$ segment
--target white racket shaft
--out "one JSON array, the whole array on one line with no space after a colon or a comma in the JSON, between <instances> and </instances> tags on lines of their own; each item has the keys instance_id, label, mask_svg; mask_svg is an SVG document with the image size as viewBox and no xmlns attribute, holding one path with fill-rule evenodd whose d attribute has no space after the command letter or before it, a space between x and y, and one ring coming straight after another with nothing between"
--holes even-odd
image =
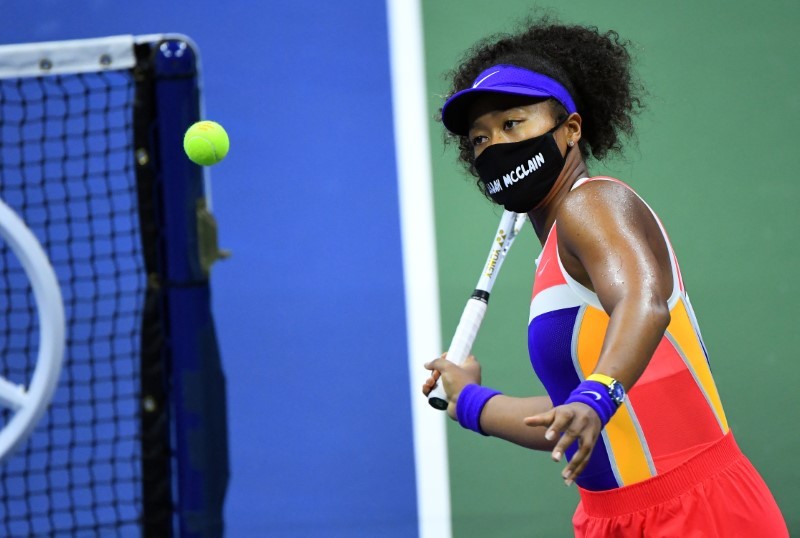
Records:
<instances>
[{"instance_id":1,"label":"white racket shaft","mask_svg":"<svg viewBox=\"0 0 800 538\"><path fill-rule=\"evenodd\" d=\"M505 211L502 217L493 241L491 249L475 290L465 307L447 353L447 359L457 365L463 364L470 353L486 311L491 290L500 268L511 245L524 224L527 215ZM443 387L443 383L439 382L428 396L430 405L439 410L445 410L448 404L448 400Z\"/></svg>"}]
</instances>

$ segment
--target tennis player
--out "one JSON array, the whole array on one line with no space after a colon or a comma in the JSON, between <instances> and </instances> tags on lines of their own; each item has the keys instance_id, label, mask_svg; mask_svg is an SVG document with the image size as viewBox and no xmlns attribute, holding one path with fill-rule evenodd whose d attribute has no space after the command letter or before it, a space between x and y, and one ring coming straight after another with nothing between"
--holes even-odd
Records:
<instances>
[{"instance_id":1,"label":"tennis player","mask_svg":"<svg viewBox=\"0 0 800 538\"><path fill-rule=\"evenodd\" d=\"M480 367L472 356L461 368L439 357L425 367L440 374L449 398L449 414L465 428L534 449L550 451L555 462L567 459L561 475L568 486L575 481L581 498L573 519L576 537L625 536L788 537L787 527L774 499L761 477L738 447L729 428L673 248L658 217L630 187L615 178L590 176L586 162L590 156L598 160L622 149L622 139L633 132L632 118L640 107L641 88L633 76L627 45L615 32L600 33L596 28L568 26L543 19L530 22L516 34L496 36L479 42L452 73L452 90L441 111L443 125L457 137L462 162L475 177L482 192L507 210L527 213L544 250L537 262L527 333L531 364L550 397L515 398L480 385ZM422 389L426 396L435 384L435 372Z\"/></svg>"}]
</instances>

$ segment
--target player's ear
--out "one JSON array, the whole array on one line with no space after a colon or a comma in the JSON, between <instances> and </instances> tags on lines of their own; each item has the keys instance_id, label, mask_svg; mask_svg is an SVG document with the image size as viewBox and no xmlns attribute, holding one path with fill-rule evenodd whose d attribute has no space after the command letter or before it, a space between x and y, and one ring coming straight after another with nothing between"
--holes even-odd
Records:
<instances>
[{"instance_id":1,"label":"player's ear","mask_svg":"<svg viewBox=\"0 0 800 538\"><path fill-rule=\"evenodd\" d=\"M582 134L581 128L582 126L582 117L576 112L569 115L565 121L567 142L570 146L578 144Z\"/></svg>"}]
</instances>

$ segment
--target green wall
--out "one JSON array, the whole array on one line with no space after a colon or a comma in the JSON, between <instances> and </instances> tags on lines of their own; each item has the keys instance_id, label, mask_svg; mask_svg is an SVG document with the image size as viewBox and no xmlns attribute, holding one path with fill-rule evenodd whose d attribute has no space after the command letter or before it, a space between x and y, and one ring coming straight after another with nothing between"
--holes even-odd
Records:
<instances>
[{"instance_id":1,"label":"green wall","mask_svg":"<svg viewBox=\"0 0 800 538\"><path fill-rule=\"evenodd\" d=\"M628 1L603 1L539 2L565 22L583 23L617 31L635 43L638 71L649 91L648 110L639 117L637 138L621 160L589 166L592 173L612 174L633 185L657 211L670 232L707 345L728 418L739 443L766 480L780 504L792 532L800 535L800 470L794 460L799 451L800 337L800 300L797 203L800 198L800 183L794 173L800 106L800 57L795 31L800 20L800 1L730 2L679 1L652 3ZM578 498L575 488L566 488L559 477L561 466L550 461L548 456L468 433L451 423L448 428L455 537L569 536L571 516ZM446 346L480 269L500 212L484 200L456 163L454 149L443 147L441 126L431 120L431 130L443 339ZM526 325L535 258L540 248L529 229L515 246L496 285L488 316L474 350L484 366L484 383L516 395L544 394L527 361ZM533 5L525 1L427 0L423 1L429 109L433 116L448 88L443 75L469 45L485 34L510 29Z\"/></svg>"}]
</instances>

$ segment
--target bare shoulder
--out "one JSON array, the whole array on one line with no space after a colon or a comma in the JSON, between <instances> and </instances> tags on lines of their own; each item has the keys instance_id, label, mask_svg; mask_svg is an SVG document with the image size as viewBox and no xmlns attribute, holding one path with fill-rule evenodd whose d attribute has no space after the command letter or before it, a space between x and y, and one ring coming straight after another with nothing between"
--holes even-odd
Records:
<instances>
[{"instance_id":1,"label":"bare shoulder","mask_svg":"<svg viewBox=\"0 0 800 538\"><path fill-rule=\"evenodd\" d=\"M593 219L605 216L617 219L634 218L650 213L643 201L632 189L616 181L602 180L596 180L587 182L568 193L559 209L556 217L559 222L566 220L568 221Z\"/></svg>"},{"instance_id":2,"label":"bare shoulder","mask_svg":"<svg viewBox=\"0 0 800 538\"><path fill-rule=\"evenodd\" d=\"M581 250L608 247L610 243L618 244L622 237L636 241L645 241L648 236L657 235L658 226L654 217L644 202L632 189L616 181L596 180L585 183L568 194L558 209L556 216L559 232L559 239L567 251L577 255Z\"/></svg>"}]
</instances>

